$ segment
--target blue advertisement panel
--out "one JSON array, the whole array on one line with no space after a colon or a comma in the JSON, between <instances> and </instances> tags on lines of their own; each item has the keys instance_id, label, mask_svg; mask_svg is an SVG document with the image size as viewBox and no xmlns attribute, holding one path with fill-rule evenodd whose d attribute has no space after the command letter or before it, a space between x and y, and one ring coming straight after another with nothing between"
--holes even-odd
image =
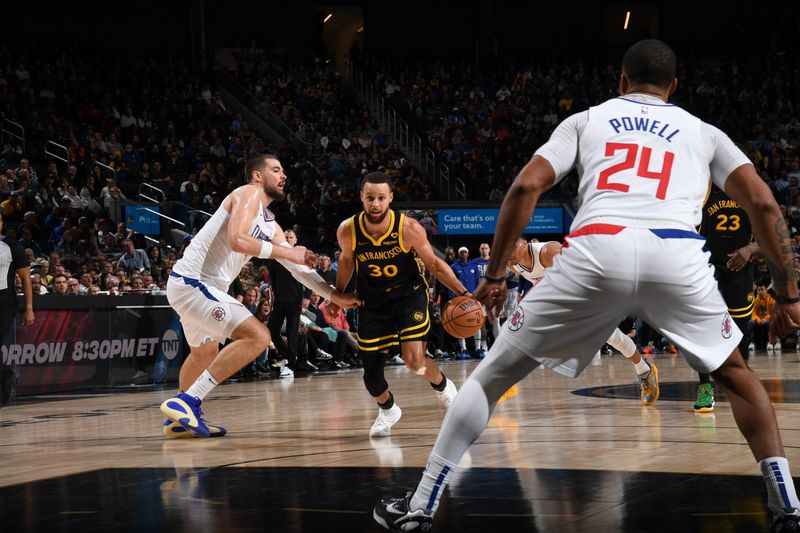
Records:
<instances>
[{"instance_id":1,"label":"blue advertisement panel","mask_svg":"<svg viewBox=\"0 0 800 533\"><path fill-rule=\"evenodd\" d=\"M125 205L126 212L125 213L126 224L128 228L140 233L149 235L160 234L160 218L156 213L160 213L160 207L155 205L149 206ZM147 211L146 208L156 212Z\"/></svg>"},{"instance_id":2,"label":"blue advertisement panel","mask_svg":"<svg viewBox=\"0 0 800 533\"><path fill-rule=\"evenodd\" d=\"M491 234L495 233L496 224L499 208L489 209L439 209L436 215L436 226L439 234ZM563 208L558 207L552 208L545 207L536 209L531 220L524 230L526 234L546 233L559 234L564 233Z\"/></svg>"}]
</instances>

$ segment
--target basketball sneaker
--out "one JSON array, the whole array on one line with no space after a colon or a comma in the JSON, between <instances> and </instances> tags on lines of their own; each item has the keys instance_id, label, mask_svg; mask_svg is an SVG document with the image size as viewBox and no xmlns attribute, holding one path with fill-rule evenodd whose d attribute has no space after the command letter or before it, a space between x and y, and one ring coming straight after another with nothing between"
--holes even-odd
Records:
<instances>
[{"instance_id":1,"label":"basketball sneaker","mask_svg":"<svg viewBox=\"0 0 800 533\"><path fill-rule=\"evenodd\" d=\"M800 531L800 511L796 508L788 508L778 511L773 518L771 532L774 533L785 533L792 532L792 533Z\"/></svg>"},{"instance_id":2,"label":"basketball sneaker","mask_svg":"<svg viewBox=\"0 0 800 533\"><path fill-rule=\"evenodd\" d=\"M440 392L435 390L437 396L442 404L448 409L456 395L458 391L455 385L449 378L445 378L446 380L446 385L444 390Z\"/></svg>"},{"instance_id":3,"label":"basketball sneaker","mask_svg":"<svg viewBox=\"0 0 800 533\"><path fill-rule=\"evenodd\" d=\"M639 377L640 398L644 406L648 406L653 405L658 399L660 392L658 378L658 371L654 362L646 362L650 368L650 371L644 374Z\"/></svg>"},{"instance_id":4,"label":"basketball sneaker","mask_svg":"<svg viewBox=\"0 0 800 533\"><path fill-rule=\"evenodd\" d=\"M162 426L162 432L165 437L175 439L186 438L190 438L195 436L193 432L187 430L180 424L169 419L167 419ZM215 425L204 421L209 430L210 437L221 437L226 435L227 431L224 427Z\"/></svg>"},{"instance_id":5,"label":"basketball sneaker","mask_svg":"<svg viewBox=\"0 0 800 533\"><path fill-rule=\"evenodd\" d=\"M171 420L178 423L186 429L199 437L209 437L210 433L209 429L204 422L202 418L202 412L200 408L202 401L181 391L178 395L163 402L159 409Z\"/></svg>"},{"instance_id":6,"label":"basketball sneaker","mask_svg":"<svg viewBox=\"0 0 800 533\"><path fill-rule=\"evenodd\" d=\"M432 528L433 517L422 510L409 511L409 503L413 493L409 490L404 497L398 498L387 498L380 500L373 510L373 517L378 524L391 531L403 533L415 531L430 532Z\"/></svg>"},{"instance_id":7,"label":"basketball sneaker","mask_svg":"<svg viewBox=\"0 0 800 533\"><path fill-rule=\"evenodd\" d=\"M698 413L705 413L713 411L715 403L714 390L712 383L701 383L697 388L697 398L694 407L694 411Z\"/></svg>"},{"instance_id":8,"label":"basketball sneaker","mask_svg":"<svg viewBox=\"0 0 800 533\"><path fill-rule=\"evenodd\" d=\"M401 419L402 411L396 403L389 409L383 409L379 408L379 412L369 432L370 437L385 437L390 435L391 427L397 423Z\"/></svg>"}]
</instances>

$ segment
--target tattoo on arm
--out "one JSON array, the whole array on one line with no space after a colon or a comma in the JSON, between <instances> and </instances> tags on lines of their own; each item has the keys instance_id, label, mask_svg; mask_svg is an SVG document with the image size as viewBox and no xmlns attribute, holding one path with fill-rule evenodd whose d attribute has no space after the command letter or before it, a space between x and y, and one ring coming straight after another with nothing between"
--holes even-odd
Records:
<instances>
[{"instance_id":1,"label":"tattoo on arm","mask_svg":"<svg viewBox=\"0 0 800 533\"><path fill-rule=\"evenodd\" d=\"M776 265L765 256L769 269L773 279L776 283L787 283L791 280L795 280L795 275L793 262L794 254L791 244L789 231L784 219L781 218L776 221L774 228L779 240L781 256L780 260L782 264Z\"/></svg>"}]
</instances>

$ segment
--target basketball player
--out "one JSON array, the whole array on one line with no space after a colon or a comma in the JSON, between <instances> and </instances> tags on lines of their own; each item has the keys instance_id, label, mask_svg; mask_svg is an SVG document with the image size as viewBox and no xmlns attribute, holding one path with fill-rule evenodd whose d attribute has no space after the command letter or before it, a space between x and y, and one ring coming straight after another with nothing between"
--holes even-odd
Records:
<instances>
[{"instance_id":1,"label":"basketball player","mask_svg":"<svg viewBox=\"0 0 800 533\"><path fill-rule=\"evenodd\" d=\"M228 195L210 219L194 237L181 259L176 262L167 284L167 299L179 316L191 351L180 371L180 394L161 403L160 410L171 419L163 424L163 434L173 437L188 435L187 431L197 437L224 436L225 428L205 423L200 410L201 403L215 386L255 359L270 343L270 331L241 302L227 294L227 288L251 257L274 258L290 271L301 283L343 306L352 306L360 302L355 294L345 295L330 288L312 267L317 257L303 246L289 246L283 232L268 208L272 200L283 200L286 177L278 157L263 153L250 159L244 170L249 183L241 186ZM218 345L227 339L233 340L220 351Z\"/></svg>"},{"instance_id":2,"label":"basketball player","mask_svg":"<svg viewBox=\"0 0 800 533\"><path fill-rule=\"evenodd\" d=\"M773 312L772 333L782 336L800 326L800 307L789 232L771 192L748 159L723 132L667 102L677 86L674 51L658 40L643 40L631 46L623 58L619 97L565 119L521 171L507 192L499 214L490 263L475 296L493 310L505 302L504 269L513 246L530 219L539 196L577 167L580 207L563 250L538 286L526 295L485 358L463 384L446 417L417 489L402 497L383 500L376 505L373 516L383 526L396 531L429 531L442 493L463 454L484 429L500 395L538 366L570 365L577 376L590 361L596 349L624 316L635 313L675 342L696 372L708 372L727 391L736 422L747 440L765 479L774 530L795 531L800 525L800 505L786 460L773 407L763 386L746 365L737 347L742 335L729 316L703 249L704 241L696 232L710 178L746 211L773 276L773 286L778 296Z\"/></svg>"},{"instance_id":3,"label":"basketball player","mask_svg":"<svg viewBox=\"0 0 800 533\"><path fill-rule=\"evenodd\" d=\"M742 356L746 362L749 355L748 345L750 341L748 324L753 311L753 276L754 264L750 261L754 253L758 253L758 245L753 239L751 224L745 211L716 186L712 186L704 206L699 233L706 238L706 247L711 252L710 263L714 268L714 275L731 317L743 334L738 346ZM699 382L694 409L698 413L713 411L715 405L714 388L708 373L699 373Z\"/></svg>"},{"instance_id":4,"label":"basketball player","mask_svg":"<svg viewBox=\"0 0 800 533\"><path fill-rule=\"evenodd\" d=\"M443 405L449 406L458 392L454 383L445 377L436 364L425 357L426 341L431 325L429 313L427 284L420 269L419 260L440 281L457 295L469 294L450 267L434 254L423 228L417 221L391 209L393 197L391 179L381 171L364 175L361 186L362 212L343 221L336 232L341 251L336 283L337 290L346 287L356 269L356 291L364 303L358 311L358 351L364 367L363 379L367 390L376 400L380 411L370 430L370 437L389 436L392 426L398 422L402 414L384 376L384 366L388 347L399 345L405 365L430 383Z\"/></svg>"},{"instance_id":5,"label":"basketball player","mask_svg":"<svg viewBox=\"0 0 800 533\"><path fill-rule=\"evenodd\" d=\"M33 325L35 318L32 301L32 286L29 262L26 256L23 246L13 239L8 239L4 236L0 236L0 334L4 343L14 341L11 337L11 332L18 308L15 278L18 274L22 283L24 299L24 306L22 326ZM16 388L19 382L20 376L16 369L16 364L9 361L5 363L0 359L0 405L5 405L14 400L16 396ZM0 214L0 234L3 230L3 218Z\"/></svg>"},{"instance_id":6,"label":"basketball player","mask_svg":"<svg viewBox=\"0 0 800 533\"><path fill-rule=\"evenodd\" d=\"M535 286L543 279L545 269L553 266L553 258L561 253L562 247L560 243L554 241L544 242L528 242L520 237L512 250L507 266ZM639 380L640 390L640 399L645 406L653 405L659 396L658 371L654 363L649 363L643 359L632 339L616 327L606 343L618 350L633 364Z\"/></svg>"}]
</instances>

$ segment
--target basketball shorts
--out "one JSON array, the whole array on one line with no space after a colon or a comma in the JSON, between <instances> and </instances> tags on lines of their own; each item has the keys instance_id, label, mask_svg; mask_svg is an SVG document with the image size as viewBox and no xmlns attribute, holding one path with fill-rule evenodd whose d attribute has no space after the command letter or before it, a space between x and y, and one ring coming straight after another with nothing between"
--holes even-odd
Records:
<instances>
[{"instance_id":1,"label":"basketball shorts","mask_svg":"<svg viewBox=\"0 0 800 533\"><path fill-rule=\"evenodd\" d=\"M190 347L196 347L214 341L221 343L232 336L234 330L247 318L253 316L240 302L228 294L199 280L182 276L174 272L170 274L167 286L167 298L169 303L179 316L187 342Z\"/></svg>"},{"instance_id":2,"label":"basketball shorts","mask_svg":"<svg viewBox=\"0 0 800 533\"><path fill-rule=\"evenodd\" d=\"M404 342L417 341L426 341L431 327L427 291L423 290L418 290L406 296L368 304L358 310L358 345L360 350L369 351L380 351Z\"/></svg>"},{"instance_id":3,"label":"basketball shorts","mask_svg":"<svg viewBox=\"0 0 800 533\"><path fill-rule=\"evenodd\" d=\"M743 269L739 271L732 271L724 264L720 264L714 265L715 269L715 276L718 282L719 289L728 307L729 312L733 318L748 318L752 313L754 296L753 291L753 274L754 266L751 262Z\"/></svg>"},{"instance_id":4,"label":"basketball shorts","mask_svg":"<svg viewBox=\"0 0 800 533\"><path fill-rule=\"evenodd\" d=\"M691 231L635 228L622 228L616 233L580 233L566 238L566 245L540 284L527 293L512 315L505 323L492 350L500 350L509 345L565 375L579 375L625 316L639 316L678 346L690 366L698 372L710 372L718 368L737 346L742 334L734 323L718 290L712 267L708 264L709 254L703 251L704 239Z\"/></svg>"}]
</instances>

